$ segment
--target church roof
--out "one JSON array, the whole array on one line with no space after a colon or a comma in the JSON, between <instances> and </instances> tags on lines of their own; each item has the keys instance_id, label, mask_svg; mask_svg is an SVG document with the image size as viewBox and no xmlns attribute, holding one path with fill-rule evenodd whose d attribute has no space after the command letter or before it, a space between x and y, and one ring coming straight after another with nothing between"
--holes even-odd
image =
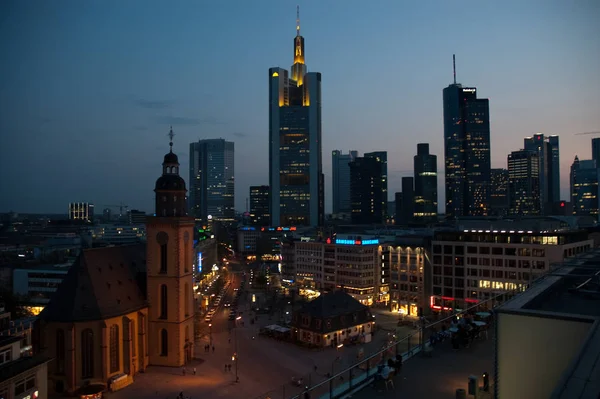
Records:
<instances>
[{"instance_id":1,"label":"church roof","mask_svg":"<svg viewBox=\"0 0 600 399\"><path fill-rule=\"evenodd\" d=\"M99 320L124 315L143 308L147 306L145 290L140 284L146 279L141 275L145 273L146 253L145 245L134 245L89 249L83 250L59 287L52 297L50 302L44 309L40 315L41 319L46 321L69 322Z\"/></svg>"}]
</instances>

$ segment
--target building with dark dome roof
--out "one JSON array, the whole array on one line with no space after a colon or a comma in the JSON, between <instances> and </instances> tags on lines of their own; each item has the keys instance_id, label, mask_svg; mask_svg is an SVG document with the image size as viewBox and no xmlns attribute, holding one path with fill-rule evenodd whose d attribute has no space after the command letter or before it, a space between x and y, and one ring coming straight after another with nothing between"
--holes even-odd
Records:
<instances>
[{"instance_id":1,"label":"building with dark dome roof","mask_svg":"<svg viewBox=\"0 0 600 399\"><path fill-rule=\"evenodd\" d=\"M83 250L34 326L35 350L55 359L48 366L49 392L54 393L65 393L83 398L98 397L107 389L116 390L132 383L136 374L150 365L180 367L192 360L193 348L194 302L192 284L194 218L187 217L185 181L179 175L179 160L172 151L172 140L171 149L164 157L162 172L155 185L156 203L155 216L147 218L147 245L123 246ZM168 136L173 138L172 129Z\"/></svg>"}]
</instances>

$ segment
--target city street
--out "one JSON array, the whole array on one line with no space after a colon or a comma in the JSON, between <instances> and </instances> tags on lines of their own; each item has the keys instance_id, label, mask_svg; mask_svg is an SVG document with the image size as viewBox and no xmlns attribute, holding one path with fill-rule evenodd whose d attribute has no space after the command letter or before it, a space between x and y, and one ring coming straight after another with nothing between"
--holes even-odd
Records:
<instances>
[{"instance_id":1,"label":"city street","mask_svg":"<svg viewBox=\"0 0 600 399\"><path fill-rule=\"evenodd\" d=\"M338 372L355 363L361 347L366 356L380 349L394 331L398 316L387 312L377 315L384 329L375 334L373 341L367 344L337 349L328 348L317 350L311 350L289 343L257 335L261 327L276 323L279 317L267 315L258 315L257 323L251 324L249 318L252 289L241 295L237 311L242 313L240 319L235 323L228 320L230 308L223 305L233 302L235 288L239 287L243 272L235 265L231 265L229 276L231 283L221 303L210 324L203 321L200 338L195 345L195 361L187 366L186 376L179 368L150 367L146 373L136 375L134 385L110 395L116 399L136 397L142 399L149 398L175 398L181 390L187 397L198 398L231 399L235 398L286 399L301 392L302 388L291 384L292 377L303 379L303 385L314 385L326 379L326 374ZM402 327L397 331L401 336L415 332L411 327ZM203 346L212 343L216 350L206 353ZM415 336L410 344L414 346L418 341ZM239 383L236 383L236 360ZM231 372L224 368L231 363ZM231 359L237 353L238 360ZM192 375L195 366L197 375Z\"/></svg>"}]
</instances>

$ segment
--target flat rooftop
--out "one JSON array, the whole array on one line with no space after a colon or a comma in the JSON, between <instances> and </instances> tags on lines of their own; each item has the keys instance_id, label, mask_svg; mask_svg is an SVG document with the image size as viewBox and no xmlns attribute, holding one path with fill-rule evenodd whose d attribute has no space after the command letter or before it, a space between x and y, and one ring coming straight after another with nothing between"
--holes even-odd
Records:
<instances>
[{"instance_id":1,"label":"flat rooftop","mask_svg":"<svg viewBox=\"0 0 600 399\"><path fill-rule=\"evenodd\" d=\"M590 253L591 257L576 259L566 264L540 283L543 289L540 293L533 292L530 301L522 304L522 309L586 316L596 318L600 317L600 253L595 251Z\"/></svg>"},{"instance_id":2,"label":"flat rooftop","mask_svg":"<svg viewBox=\"0 0 600 399\"><path fill-rule=\"evenodd\" d=\"M474 342L469 348L462 348L456 352L452 349L450 339L436 345L431 357L424 357L419 354L405 362L399 375L394 378L395 388L380 392L369 385L352 395L352 399L395 398L411 398L445 399L454 398L457 389L467 389L469 375L476 375L480 377L479 383L482 384L481 375L487 371L492 379L494 374L494 342L493 329L490 329L488 339ZM480 399L487 398L480 394Z\"/></svg>"}]
</instances>

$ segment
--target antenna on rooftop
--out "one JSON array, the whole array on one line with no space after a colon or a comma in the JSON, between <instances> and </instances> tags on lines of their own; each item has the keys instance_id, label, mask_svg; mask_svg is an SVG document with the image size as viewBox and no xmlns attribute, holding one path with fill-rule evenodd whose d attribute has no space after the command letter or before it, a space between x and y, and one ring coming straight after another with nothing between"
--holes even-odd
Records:
<instances>
[{"instance_id":1,"label":"antenna on rooftop","mask_svg":"<svg viewBox=\"0 0 600 399\"><path fill-rule=\"evenodd\" d=\"M455 54L453 54L453 70L454 84L456 84L456 67L455 58Z\"/></svg>"}]
</instances>

